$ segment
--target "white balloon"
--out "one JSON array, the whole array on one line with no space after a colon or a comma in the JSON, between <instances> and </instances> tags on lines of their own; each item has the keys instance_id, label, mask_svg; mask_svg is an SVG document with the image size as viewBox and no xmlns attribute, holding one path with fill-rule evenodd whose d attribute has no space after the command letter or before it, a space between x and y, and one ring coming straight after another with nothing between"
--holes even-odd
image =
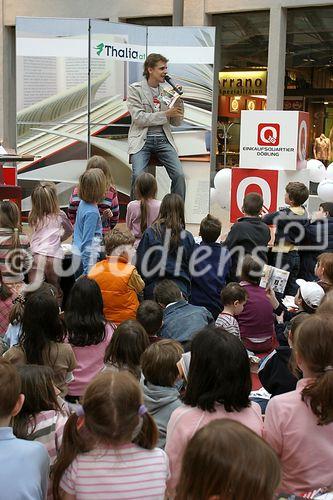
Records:
<instances>
[{"instance_id":1,"label":"white balloon","mask_svg":"<svg viewBox=\"0 0 333 500\"><path fill-rule=\"evenodd\" d=\"M229 209L230 207L230 192L226 191L225 194L223 191L223 193L214 188L210 188L210 206L212 207L213 204L218 204L221 208L225 209Z\"/></svg>"},{"instance_id":2,"label":"white balloon","mask_svg":"<svg viewBox=\"0 0 333 500\"><path fill-rule=\"evenodd\" d=\"M210 202L211 204L218 203L218 190L217 192L216 188L210 188Z\"/></svg>"},{"instance_id":3,"label":"white balloon","mask_svg":"<svg viewBox=\"0 0 333 500\"><path fill-rule=\"evenodd\" d=\"M222 169L216 173L214 180L214 185L217 190L221 192L225 192L226 191L230 192L231 188L231 169L229 168L224 168Z\"/></svg>"},{"instance_id":4,"label":"white balloon","mask_svg":"<svg viewBox=\"0 0 333 500\"><path fill-rule=\"evenodd\" d=\"M320 161L318 160L312 159L307 161L307 168L309 171L309 180L313 182L318 183L325 179L326 171L324 164Z\"/></svg>"},{"instance_id":5,"label":"white balloon","mask_svg":"<svg viewBox=\"0 0 333 500\"><path fill-rule=\"evenodd\" d=\"M318 187L317 192L320 199L324 202L333 202L333 180L329 179L324 180L319 183Z\"/></svg>"},{"instance_id":6,"label":"white balloon","mask_svg":"<svg viewBox=\"0 0 333 500\"><path fill-rule=\"evenodd\" d=\"M326 170L325 179L328 179L333 180L333 162L329 165L328 166Z\"/></svg>"}]
</instances>

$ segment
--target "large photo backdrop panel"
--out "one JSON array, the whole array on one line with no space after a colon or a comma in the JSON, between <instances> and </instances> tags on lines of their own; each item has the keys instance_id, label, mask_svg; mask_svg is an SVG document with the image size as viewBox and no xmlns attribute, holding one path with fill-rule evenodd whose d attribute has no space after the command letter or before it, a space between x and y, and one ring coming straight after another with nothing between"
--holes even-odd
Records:
<instances>
[{"instance_id":1,"label":"large photo backdrop panel","mask_svg":"<svg viewBox=\"0 0 333 500\"><path fill-rule=\"evenodd\" d=\"M209 200L212 135L214 76L215 27L149 27L147 53L160 53L169 59L168 66L168 73L174 82L182 86L185 107L184 120L180 127L174 127L172 131L186 177L187 193L185 202L186 222L198 224L209 211ZM157 167L156 172L159 188L158 197L162 198L170 189L170 180L164 168ZM164 84L166 88L170 88L168 84ZM212 155L216 154L213 147Z\"/></svg>"},{"instance_id":2,"label":"large photo backdrop panel","mask_svg":"<svg viewBox=\"0 0 333 500\"><path fill-rule=\"evenodd\" d=\"M141 79L143 63L146 57L147 27L121 23L112 23L101 21L91 20L90 61L91 68L90 79L91 96L90 103L90 125L91 129L90 142L91 154L99 154L105 157L110 163L119 195L121 205L128 203L131 183L131 167L129 163L127 139L130 121L126 102L129 84ZM102 83L97 92L93 91L94 81L101 81Z\"/></svg>"},{"instance_id":3,"label":"large photo backdrop panel","mask_svg":"<svg viewBox=\"0 0 333 500\"><path fill-rule=\"evenodd\" d=\"M17 153L35 156L35 161L18 164L18 183L23 187L23 198L22 211L28 211L31 206L30 194L33 187L39 180L51 180L56 182L60 203L67 206L70 193L80 174L85 168L88 153L86 143L88 131L88 58L89 48L88 37L89 19L16 18L16 83L17 105ZM102 81L95 81L95 92L101 87ZM83 142L76 140L77 135L84 138Z\"/></svg>"}]
</instances>

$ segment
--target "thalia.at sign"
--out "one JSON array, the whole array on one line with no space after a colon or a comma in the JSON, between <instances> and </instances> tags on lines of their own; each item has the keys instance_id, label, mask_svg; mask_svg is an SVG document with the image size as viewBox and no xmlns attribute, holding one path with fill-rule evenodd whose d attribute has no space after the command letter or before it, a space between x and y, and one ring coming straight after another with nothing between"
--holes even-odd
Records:
<instances>
[{"instance_id":1,"label":"thalia.at sign","mask_svg":"<svg viewBox=\"0 0 333 500\"><path fill-rule=\"evenodd\" d=\"M116 59L129 60L145 60L146 55L142 48L141 52L137 47L126 46L119 44L105 44L101 42L96 46L94 48L98 56L102 55Z\"/></svg>"}]
</instances>

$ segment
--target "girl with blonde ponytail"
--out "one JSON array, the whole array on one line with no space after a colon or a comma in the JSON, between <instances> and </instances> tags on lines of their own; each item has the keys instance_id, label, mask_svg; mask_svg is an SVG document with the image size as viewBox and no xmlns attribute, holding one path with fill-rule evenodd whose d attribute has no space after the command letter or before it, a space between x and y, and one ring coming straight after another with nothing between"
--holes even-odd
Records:
<instances>
[{"instance_id":1,"label":"girl with blonde ponytail","mask_svg":"<svg viewBox=\"0 0 333 500\"><path fill-rule=\"evenodd\" d=\"M303 375L303 379L298 381L296 390L272 398L268 404L265 417L264 436L278 454L282 465L282 490L303 493L320 488L333 486L333 341L333 327L331 315L321 314L314 314L303 321L295 333L294 348L296 362Z\"/></svg>"},{"instance_id":2,"label":"girl with blonde ponytail","mask_svg":"<svg viewBox=\"0 0 333 500\"><path fill-rule=\"evenodd\" d=\"M2 275L3 282L7 285L14 294L20 293L24 287L24 273L30 269L32 263L32 259L28 237L22 233L22 228L20 222L20 214L18 206L13 202L9 200L0 201L0 268Z\"/></svg>"}]
</instances>

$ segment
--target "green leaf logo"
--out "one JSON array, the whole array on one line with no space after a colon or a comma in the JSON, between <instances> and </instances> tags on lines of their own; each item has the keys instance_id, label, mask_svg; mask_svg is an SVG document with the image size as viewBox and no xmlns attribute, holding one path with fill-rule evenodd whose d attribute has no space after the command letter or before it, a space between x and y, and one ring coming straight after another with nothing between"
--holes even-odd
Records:
<instances>
[{"instance_id":1,"label":"green leaf logo","mask_svg":"<svg viewBox=\"0 0 333 500\"><path fill-rule=\"evenodd\" d=\"M97 50L97 54L99 57L101 53L102 53L104 49L104 43L103 42L99 43L96 47L93 48Z\"/></svg>"}]
</instances>

